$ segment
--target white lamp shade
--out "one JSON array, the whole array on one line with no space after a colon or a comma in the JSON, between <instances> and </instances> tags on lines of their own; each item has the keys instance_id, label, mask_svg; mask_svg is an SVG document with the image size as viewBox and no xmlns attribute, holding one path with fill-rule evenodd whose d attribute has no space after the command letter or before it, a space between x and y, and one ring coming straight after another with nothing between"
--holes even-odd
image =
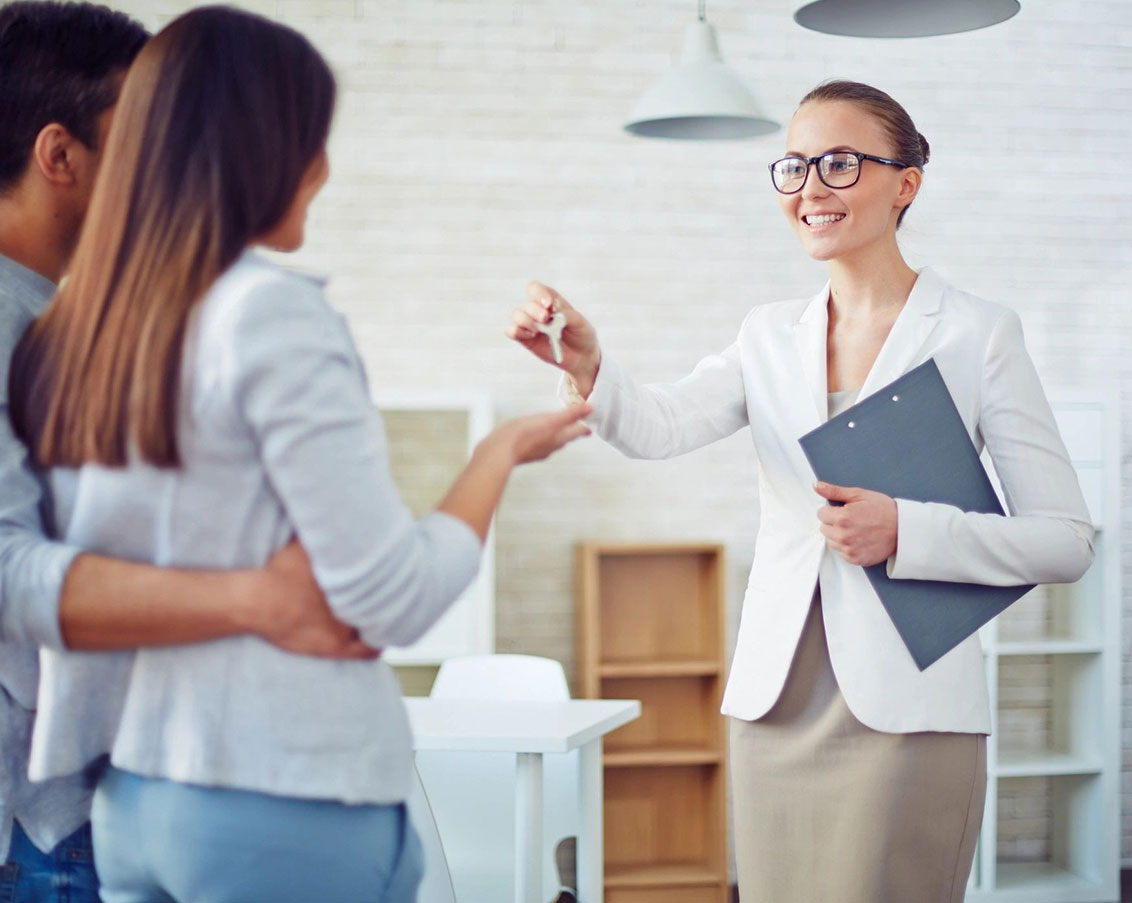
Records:
<instances>
[{"instance_id":1,"label":"white lamp shade","mask_svg":"<svg viewBox=\"0 0 1132 903\"><path fill-rule=\"evenodd\" d=\"M749 89L721 60L715 30L708 22L701 20L690 26L686 32L680 64L660 79L641 96L624 128L631 133L643 136L693 140L736 139L768 134L777 130L780 125L765 115Z\"/></svg>"},{"instance_id":2,"label":"white lamp shade","mask_svg":"<svg viewBox=\"0 0 1132 903\"><path fill-rule=\"evenodd\" d=\"M795 0L794 20L800 25L819 32L849 36L885 38L919 37L971 31L999 23L1014 16L1020 9L1019 0Z\"/></svg>"}]
</instances>

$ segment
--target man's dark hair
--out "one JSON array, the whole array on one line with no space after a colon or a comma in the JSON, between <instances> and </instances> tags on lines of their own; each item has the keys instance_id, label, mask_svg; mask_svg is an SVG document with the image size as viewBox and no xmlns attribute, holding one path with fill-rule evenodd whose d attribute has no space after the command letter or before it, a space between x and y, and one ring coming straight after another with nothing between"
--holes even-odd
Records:
<instances>
[{"instance_id":1,"label":"man's dark hair","mask_svg":"<svg viewBox=\"0 0 1132 903\"><path fill-rule=\"evenodd\" d=\"M149 37L144 27L124 14L102 6L81 2L54 2L50 0L23 0L0 6L0 193L11 187L25 172L38 133L48 124L58 122L87 147L95 148L99 115L117 101L118 76L126 70Z\"/></svg>"}]
</instances>

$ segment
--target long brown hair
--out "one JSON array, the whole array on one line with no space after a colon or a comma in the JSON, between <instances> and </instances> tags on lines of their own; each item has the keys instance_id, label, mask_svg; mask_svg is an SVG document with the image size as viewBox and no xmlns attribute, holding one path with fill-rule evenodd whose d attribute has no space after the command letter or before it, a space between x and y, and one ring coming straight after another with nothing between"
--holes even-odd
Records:
<instances>
[{"instance_id":1,"label":"long brown hair","mask_svg":"<svg viewBox=\"0 0 1132 903\"><path fill-rule=\"evenodd\" d=\"M930 148L927 140L916 128L906 109L887 93L864 83L841 80L831 80L819 84L802 98L799 108L809 102L828 101L842 101L856 104L878 119L892 141L896 159L922 170L930 155ZM911 204L907 204L900 213L896 222L899 227Z\"/></svg>"},{"instance_id":2,"label":"long brown hair","mask_svg":"<svg viewBox=\"0 0 1132 903\"><path fill-rule=\"evenodd\" d=\"M181 16L156 35L140 53L125 81L70 273L45 314L29 331L18 350L12 373L12 416L42 465L126 464L131 447L144 459L160 467L180 465L176 431L184 337L192 308L253 239L276 225L287 211L306 170L325 146L334 104L335 82L326 62L300 33L253 14L223 7L202 7Z\"/></svg>"}]
</instances>

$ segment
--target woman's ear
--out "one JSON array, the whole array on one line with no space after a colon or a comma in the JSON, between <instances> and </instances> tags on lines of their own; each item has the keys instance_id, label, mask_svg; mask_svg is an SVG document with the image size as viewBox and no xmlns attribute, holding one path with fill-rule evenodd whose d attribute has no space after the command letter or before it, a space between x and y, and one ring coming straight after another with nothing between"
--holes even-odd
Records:
<instances>
[{"instance_id":1,"label":"woman's ear","mask_svg":"<svg viewBox=\"0 0 1132 903\"><path fill-rule=\"evenodd\" d=\"M922 171L915 167L907 167L902 173L899 191L894 204L897 209L902 209L910 205L917 195L922 183Z\"/></svg>"},{"instance_id":2,"label":"woman's ear","mask_svg":"<svg viewBox=\"0 0 1132 903\"><path fill-rule=\"evenodd\" d=\"M38 134L33 146L31 163L48 182L63 185L73 185L79 177L78 168L78 155L80 148L86 149L79 140L72 135L66 127L54 121L43 127Z\"/></svg>"}]
</instances>

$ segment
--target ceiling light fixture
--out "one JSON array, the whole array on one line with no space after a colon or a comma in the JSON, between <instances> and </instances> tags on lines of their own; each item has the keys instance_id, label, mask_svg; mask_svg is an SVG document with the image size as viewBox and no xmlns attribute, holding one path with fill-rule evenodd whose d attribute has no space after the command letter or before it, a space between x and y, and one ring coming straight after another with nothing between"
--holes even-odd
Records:
<instances>
[{"instance_id":1,"label":"ceiling light fixture","mask_svg":"<svg viewBox=\"0 0 1132 903\"><path fill-rule=\"evenodd\" d=\"M751 92L737 75L722 62L716 29L706 21L705 0L699 0L699 20L686 28L680 61L677 67L661 78L641 96L624 127L626 131L639 136L691 140L727 140L761 136L779 130L779 124L765 115Z\"/></svg>"},{"instance_id":2,"label":"ceiling light fixture","mask_svg":"<svg viewBox=\"0 0 1132 903\"><path fill-rule=\"evenodd\" d=\"M847 36L885 38L920 37L965 32L997 24L1014 16L1020 9L1019 0L795 0L794 20L802 26L820 32Z\"/></svg>"}]
</instances>

